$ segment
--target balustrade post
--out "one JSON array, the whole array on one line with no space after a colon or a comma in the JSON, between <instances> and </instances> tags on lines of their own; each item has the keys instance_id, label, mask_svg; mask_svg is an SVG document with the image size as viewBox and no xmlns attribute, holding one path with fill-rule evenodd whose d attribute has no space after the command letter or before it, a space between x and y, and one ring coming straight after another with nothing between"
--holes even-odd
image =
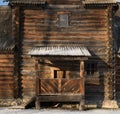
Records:
<instances>
[{"instance_id":1,"label":"balustrade post","mask_svg":"<svg viewBox=\"0 0 120 114\"><path fill-rule=\"evenodd\" d=\"M84 82L84 61L82 61L84 60L80 61L80 92L82 95L79 105L79 110L84 110L85 101L84 97L85 93L85 90L84 85L85 87Z\"/></svg>"}]
</instances>

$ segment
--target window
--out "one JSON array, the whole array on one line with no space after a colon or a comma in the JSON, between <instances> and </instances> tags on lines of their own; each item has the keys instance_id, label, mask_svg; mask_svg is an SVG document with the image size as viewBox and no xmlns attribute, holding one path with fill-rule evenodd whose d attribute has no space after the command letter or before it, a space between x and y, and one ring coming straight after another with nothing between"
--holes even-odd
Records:
<instances>
[{"instance_id":1,"label":"window","mask_svg":"<svg viewBox=\"0 0 120 114\"><path fill-rule=\"evenodd\" d=\"M60 14L59 17L59 27L68 27L68 14Z\"/></svg>"},{"instance_id":2,"label":"window","mask_svg":"<svg viewBox=\"0 0 120 114\"><path fill-rule=\"evenodd\" d=\"M66 76L66 75L65 71L55 70L54 71L54 78L65 78Z\"/></svg>"},{"instance_id":3,"label":"window","mask_svg":"<svg viewBox=\"0 0 120 114\"><path fill-rule=\"evenodd\" d=\"M89 76L91 76L95 75L95 74L97 71L97 63L93 61L89 62L88 61L85 65L86 74Z\"/></svg>"}]
</instances>

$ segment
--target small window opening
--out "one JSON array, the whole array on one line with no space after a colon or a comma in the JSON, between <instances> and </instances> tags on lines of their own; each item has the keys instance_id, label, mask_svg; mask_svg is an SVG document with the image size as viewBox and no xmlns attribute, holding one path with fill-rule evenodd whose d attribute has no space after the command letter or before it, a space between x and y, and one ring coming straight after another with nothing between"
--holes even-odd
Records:
<instances>
[{"instance_id":1,"label":"small window opening","mask_svg":"<svg viewBox=\"0 0 120 114\"><path fill-rule=\"evenodd\" d=\"M97 71L97 63L95 62L87 62L85 66L86 66L85 71L86 69L86 73L89 77L90 76L94 75Z\"/></svg>"},{"instance_id":2,"label":"small window opening","mask_svg":"<svg viewBox=\"0 0 120 114\"><path fill-rule=\"evenodd\" d=\"M68 25L68 14L60 14L59 17L59 27L68 27L69 23Z\"/></svg>"},{"instance_id":3,"label":"small window opening","mask_svg":"<svg viewBox=\"0 0 120 114\"><path fill-rule=\"evenodd\" d=\"M65 78L66 76L66 72L65 71L55 70L54 71L54 78Z\"/></svg>"}]
</instances>

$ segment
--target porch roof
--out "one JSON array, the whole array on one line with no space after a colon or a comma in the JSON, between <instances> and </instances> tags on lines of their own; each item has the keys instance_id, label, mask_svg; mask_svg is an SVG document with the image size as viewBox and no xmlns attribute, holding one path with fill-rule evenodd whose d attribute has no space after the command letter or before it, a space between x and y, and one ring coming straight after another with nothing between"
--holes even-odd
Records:
<instances>
[{"instance_id":1,"label":"porch roof","mask_svg":"<svg viewBox=\"0 0 120 114\"><path fill-rule=\"evenodd\" d=\"M10 3L15 4L35 4L33 5L38 4L36 5L41 4L45 4L46 2L46 0L11 0Z\"/></svg>"},{"instance_id":2,"label":"porch roof","mask_svg":"<svg viewBox=\"0 0 120 114\"><path fill-rule=\"evenodd\" d=\"M117 0L83 0L83 3L86 4L112 4L117 3Z\"/></svg>"},{"instance_id":3,"label":"porch roof","mask_svg":"<svg viewBox=\"0 0 120 114\"><path fill-rule=\"evenodd\" d=\"M35 47L27 53L30 55L37 56L37 55L42 56L77 56L78 58L78 56L82 57L80 56L87 57L91 56L91 55L87 48L85 47L73 47L63 46L59 47L61 46L57 47L58 46L49 47L45 46L47 47L44 46L40 46L42 47Z\"/></svg>"}]
</instances>

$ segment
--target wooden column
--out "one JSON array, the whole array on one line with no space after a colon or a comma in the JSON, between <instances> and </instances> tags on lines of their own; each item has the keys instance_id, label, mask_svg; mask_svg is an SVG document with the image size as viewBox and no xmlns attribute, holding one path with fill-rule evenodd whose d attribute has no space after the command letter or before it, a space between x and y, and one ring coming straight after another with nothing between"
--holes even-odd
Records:
<instances>
[{"instance_id":1,"label":"wooden column","mask_svg":"<svg viewBox=\"0 0 120 114\"><path fill-rule=\"evenodd\" d=\"M83 78L84 76L84 61L80 61L80 77Z\"/></svg>"},{"instance_id":2,"label":"wooden column","mask_svg":"<svg viewBox=\"0 0 120 114\"><path fill-rule=\"evenodd\" d=\"M80 61L80 93L82 94L82 98L81 98L79 106L79 110L84 110L85 101L84 96L85 93L83 92L85 91L84 84L84 61Z\"/></svg>"},{"instance_id":3,"label":"wooden column","mask_svg":"<svg viewBox=\"0 0 120 114\"><path fill-rule=\"evenodd\" d=\"M40 83L39 70L38 72L39 68L39 64L38 59L35 59L35 63L36 77L36 92L35 90L36 96L36 102L35 103L36 109L40 109L40 103L39 99L40 91Z\"/></svg>"},{"instance_id":4,"label":"wooden column","mask_svg":"<svg viewBox=\"0 0 120 114\"><path fill-rule=\"evenodd\" d=\"M15 57L14 62L14 66L15 64L14 69L14 98L21 98L22 96L22 89L21 84L22 86L21 81L21 75L20 71L21 73L20 62L20 57L19 53L21 52L17 51L20 49L19 46L20 33L19 35L20 27L20 17L19 19L20 15L20 8L18 7L12 7L12 38L13 38L15 42L14 59Z\"/></svg>"}]
</instances>

